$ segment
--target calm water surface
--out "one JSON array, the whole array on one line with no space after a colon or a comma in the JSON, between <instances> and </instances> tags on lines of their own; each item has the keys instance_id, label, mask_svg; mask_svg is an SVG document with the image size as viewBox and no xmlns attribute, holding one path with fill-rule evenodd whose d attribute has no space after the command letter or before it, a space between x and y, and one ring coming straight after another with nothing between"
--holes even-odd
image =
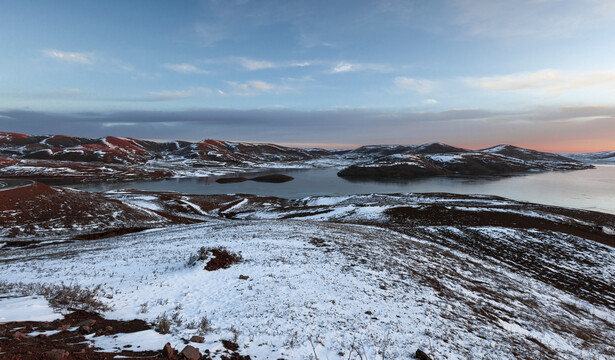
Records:
<instances>
[{"instance_id":1,"label":"calm water surface","mask_svg":"<svg viewBox=\"0 0 615 360\"><path fill-rule=\"evenodd\" d=\"M301 198L313 195L343 195L373 193L428 192L445 192L463 194L484 194L501 196L521 201L585 209L615 214L615 166L602 165L590 170L541 173L507 177L467 178L461 177L439 177L408 181L385 182L371 181L350 181L336 176L338 169L272 170L267 172L274 173L281 173L293 176L295 180L280 184L261 183L250 181L241 183L219 184L215 182L216 177L202 178L171 179L151 181L136 181L119 183L83 184L74 187L92 191L103 191L126 188L161 191L175 191L194 194L243 193L291 198Z\"/></svg>"}]
</instances>

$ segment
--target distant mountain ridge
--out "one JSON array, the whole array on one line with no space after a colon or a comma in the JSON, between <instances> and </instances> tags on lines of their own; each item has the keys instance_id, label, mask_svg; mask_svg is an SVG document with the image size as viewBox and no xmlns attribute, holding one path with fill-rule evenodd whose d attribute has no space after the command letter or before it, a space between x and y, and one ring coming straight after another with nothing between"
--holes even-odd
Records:
<instances>
[{"instance_id":1,"label":"distant mountain ridge","mask_svg":"<svg viewBox=\"0 0 615 360\"><path fill-rule=\"evenodd\" d=\"M133 138L109 136L97 139L62 135L30 135L6 132L0 132L0 176L35 178L71 178L87 181L176 177L200 177L266 167L346 167L338 175L351 178L411 178L425 176L456 175L495 175L533 171L586 169L592 166L570 157L507 145L499 145L484 149L472 150L435 142L418 145L369 145L349 150L304 149L270 144L225 141L209 139L198 142L176 141L158 142Z\"/></svg>"},{"instance_id":2,"label":"distant mountain ridge","mask_svg":"<svg viewBox=\"0 0 615 360\"><path fill-rule=\"evenodd\" d=\"M329 154L328 150L291 148L272 144L258 144L243 142L233 142L207 139L197 143L182 141L160 142L110 136L96 139L62 135L32 136L23 134L0 132L0 155L7 157L31 159L91 162L97 162L121 164L142 164L151 160L175 157L225 163L257 163L271 161L292 161L305 160L320 156Z\"/></svg>"},{"instance_id":3,"label":"distant mountain ridge","mask_svg":"<svg viewBox=\"0 0 615 360\"><path fill-rule=\"evenodd\" d=\"M586 163L597 164L611 164L615 165L615 151L601 151L603 152L587 153L565 153L561 155Z\"/></svg>"}]
</instances>

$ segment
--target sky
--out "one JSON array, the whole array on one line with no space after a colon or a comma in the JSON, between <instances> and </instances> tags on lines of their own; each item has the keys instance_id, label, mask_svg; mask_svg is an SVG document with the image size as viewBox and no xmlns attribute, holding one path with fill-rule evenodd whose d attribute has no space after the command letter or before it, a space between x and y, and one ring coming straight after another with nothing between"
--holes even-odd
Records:
<instances>
[{"instance_id":1,"label":"sky","mask_svg":"<svg viewBox=\"0 0 615 360\"><path fill-rule=\"evenodd\" d=\"M335 148L372 144L416 144L437 141L468 148L480 148L505 143L547 151L572 152L615 150L615 0L305 0L185 0L181 1L1 0L0 5L0 131L97 137L109 135L159 140L201 140L207 138Z\"/></svg>"}]
</instances>

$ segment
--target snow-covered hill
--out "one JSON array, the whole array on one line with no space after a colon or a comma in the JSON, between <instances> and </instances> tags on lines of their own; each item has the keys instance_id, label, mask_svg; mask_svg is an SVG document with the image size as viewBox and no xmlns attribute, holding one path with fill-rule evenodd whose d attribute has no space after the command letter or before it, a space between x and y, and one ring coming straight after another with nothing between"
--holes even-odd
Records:
<instances>
[{"instance_id":1,"label":"snow-covered hill","mask_svg":"<svg viewBox=\"0 0 615 360\"><path fill-rule=\"evenodd\" d=\"M154 179L185 176L198 177L226 174L261 168L324 167L348 167L339 175L349 177L374 178L413 178L418 176L461 175L495 175L533 171L585 169L592 166L563 156L505 145L479 150L470 150L439 143L429 143L421 145L370 145L351 150L330 151L321 149L301 149L268 144L206 140L196 143L181 141L161 143L130 138L107 137L98 139L90 139L59 135L37 136L0 132L0 176L11 177L72 179L82 181L118 180L125 179Z\"/></svg>"},{"instance_id":2,"label":"snow-covered hill","mask_svg":"<svg viewBox=\"0 0 615 360\"><path fill-rule=\"evenodd\" d=\"M363 157L361 161L343 169L337 175L350 178L393 179L410 179L418 177L448 175L498 175L536 171L567 170L577 170L586 169L592 167L579 161L556 154L546 153L517 147L509 145L500 145L490 148L479 150L469 150L456 148L443 144L434 143L420 146L374 147L357 149Z\"/></svg>"},{"instance_id":3,"label":"snow-covered hill","mask_svg":"<svg viewBox=\"0 0 615 360\"><path fill-rule=\"evenodd\" d=\"M264 162L308 160L314 157L328 154L327 150L290 148L271 144L259 144L213 140L208 139L201 142L195 143L180 141L161 143L130 138L107 137L96 139L83 138L61 135L32 136L23 134L0 132L0 153L18 158L108 163L131 164L142 164L153 159L162 159L170 157L177 157L222 163L260 163Z\"/></svg>"},{"instance_id":4,"label":"snow-covered hill","mask_svg":"<svg viewBox=\"0 0 615 360\"><path fill-rule=\"evenodd\" d=\"M162 316L172 320L171 335L142 334L159 349L169 340L175 347L199 331L193 326L205 317L212 327L203 344L190 343L196 347L212 349L220 346L220 340L236 336L242 352L256 359L311 359L315 352L319 359L408 359L419 347L436 359L494 358L605 359L615 356L615 347L610 339L615 338L615 216L518 202L494 197L438 194L424 195L370 195L335 197L315 197L293 200L236 195L207 197L176 193L112 192L105 196L146 207L206 221L195 225L180 225L102 240L42 245L31 249L11 248L0 250L0 269L4 282L32 284L73 284L88 288L97 288L105 295L100 299L112 308L106 317L127 319L140 318L154 322ZM209 259L193 262L200 248L222 248L242 256L242 260L226 269L207 271L202 268ZM130 337L92 336L91 341L106 349L138 344L139 333Z\"/></svg>"},{"instance_id":5,"label":"snow-covered hill","mask_svg":"<svg viewBox=\"0 0 615 360\"><path fill-rule=\"evenodd\" d=\"M576 153L562 154L562 155L585 163L592 164L615 164L615 151L603 151L605 152L585 153Z\"/></svg>"}]
</instances>

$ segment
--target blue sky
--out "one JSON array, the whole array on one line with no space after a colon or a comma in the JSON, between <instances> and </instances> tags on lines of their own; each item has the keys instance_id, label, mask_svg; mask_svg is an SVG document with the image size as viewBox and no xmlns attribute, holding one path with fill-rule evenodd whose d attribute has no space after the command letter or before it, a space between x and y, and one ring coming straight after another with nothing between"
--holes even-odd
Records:
<instances>
[{"instance_id":1,"label":"blue sky","mask_svg":"<svg viewBox=\"0 0 615 360\"><path fill-rule=\"evenodd\" d=\"M238 0L174 1L3 1L0 5L0 124L1 130L34 133L63 133L86 136L118 135L149 138L198 140L204 138L301 144L341 144L347 146L371 143L414 143L441 141L461 146L478 147L505 142L556 151L615 150L615 2L607 0L497 0L263 1Z\"/></svg>"}]
</instances>

